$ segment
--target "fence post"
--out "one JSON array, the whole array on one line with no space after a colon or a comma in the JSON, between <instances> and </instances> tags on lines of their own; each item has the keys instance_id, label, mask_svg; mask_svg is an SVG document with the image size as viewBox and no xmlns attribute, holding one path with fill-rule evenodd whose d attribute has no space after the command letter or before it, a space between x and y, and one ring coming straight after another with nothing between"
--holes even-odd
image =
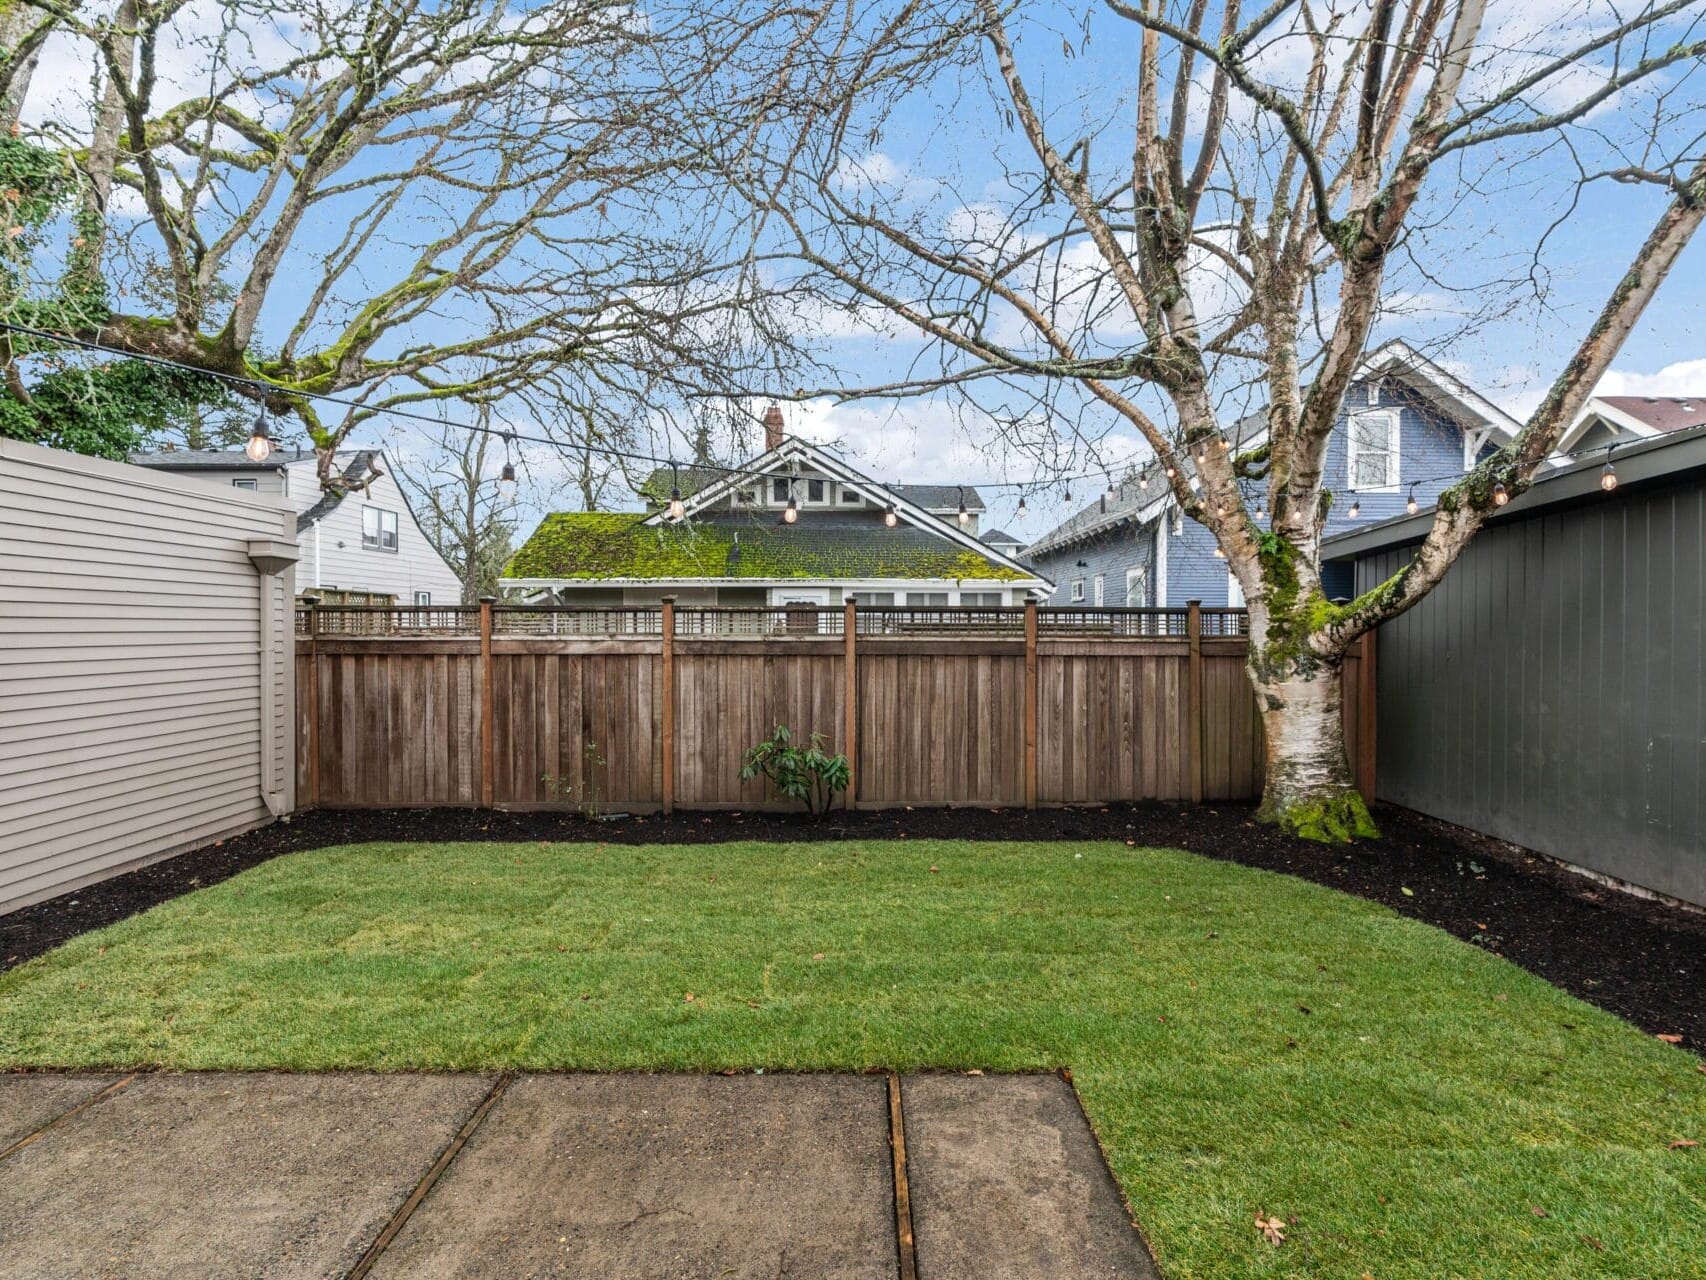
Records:
<instances>
[{"instance_id":1,"label":"fence post","mask_svg":"<svg viewBox=\"0 0 1706 1280\"><path fill-rule=\"evenodd\" d=\"M844 686L844 741L843 750L848 760L849 774L845 797L845 809L855 809L857 785L857 727L858 721L856 635L856 599L849 594L844 601L844 643L845 663Z\"/></svg>"},{"instance_id":2,"label":"fence post","mask_svg":"<svg viewBox=\"0 0 1706 1280\"><path fill-rule=\"evenodd\" d=\"M1188 673L1188 774L1191 801L1200 805L1204 799L1203 723L1204 707L1204 693L1201 639L1201 600L1188 600L1187 605L1187 636L1189 648Z\"/></svg>"},{"instance_id":3,"label":"fence post","mask_svg":"<svg viewBox=\"0 0 1706 1280\"><path fill-rule=\"evenodd\" d=\"M493 807L495 786L494 725L495 689L492 649L494 597L479 598L480 613L481 691L482 706L481 721L481 806L487 808Z\"/></svg>"},{"instance_id":4,"label":"fence post","mask_svg":"<svg viewBox=\"0 0 1706 1280\"><path fill-rule=\"evenodd\" d=\"M661 800L663 814L672 814L674 805L676 750L675 736L676 686L674 667L675 596L664 596L661 603L661 725L660 740Z\"/></svg>"},{"instance_id":5,"label":"fence post","mask_svg":"<svg viewBox=\"0 0 1706 1280\"><path fill-rule=\"evenodd\" d=\"M1024 618L1024 708L1023 712L1024 758L1024 789L1026 810L1035 810L1038 797L1038 605L1034 599L1026 599Z\"/></svg>"},{"instance_id":6,"label":"fence post","mask_svg":"<svg viewBox=\"0 0 1706 1280\"><path fill-rule=\"evenodd\" d=\"M307 807L317 807L320 796L319 728L320 709L318 693L318 680L319 662L316 642L320 627L319 609L320 603L318 596L308 594L305 598L309 612L308 643L308 676L306 698L308 711L307 736L308 769L307 778L309 795Z\"/></svg>"},{"instance_id":7,"label":"fence post","mask_svg":"<svg viewBox=\"0 0 1706 1280\"><path fill-rule=\"evenodd\" d=\"M1362 635L1358 679L1358 712L1356 781L1365 803L1372 804L1376 797L1377 769L1377 691L1376 668L1376 632L1372 629Z\"/></svg>"}]
</instances>

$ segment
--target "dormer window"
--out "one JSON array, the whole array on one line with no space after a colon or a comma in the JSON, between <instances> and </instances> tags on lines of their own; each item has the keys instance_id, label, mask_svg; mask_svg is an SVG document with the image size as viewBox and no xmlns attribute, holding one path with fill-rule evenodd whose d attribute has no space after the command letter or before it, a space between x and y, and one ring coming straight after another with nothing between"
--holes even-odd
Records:
<instances>
[{"instance_id":1,"label":"dormer window","mask_svg":"<svg viewBox=\"0 0 1706 1280\"><path fill-rule=\"evenodd\" d=\"M1347 431L1348 487L1354 491L1393 489L1400 484L1399 457L1399 414L1394 410L1361 411L1351 416Z\"/></svg>"},{"instance_id":2,"label":"dormer window","mask_svg":"<svg viewBox=\"0 0 1706 1280\"><path fill-rule=\"evenodd\" d=\"M784 504L789 500L791 487L789 479L784 477L778 477L772 479L772 500L778 504Z\"/></svg>"},{"instance_id":3,"label":"dormer window","mask_svg":"<svg viewBox=\"0 0 1706 1280\"><path fill-rule=\"evenodd\" d=\"M825 501L826 491L826 482L821 479L808 479L806 501L813 503L821 503Z\"/></svg>"}]
</instances>

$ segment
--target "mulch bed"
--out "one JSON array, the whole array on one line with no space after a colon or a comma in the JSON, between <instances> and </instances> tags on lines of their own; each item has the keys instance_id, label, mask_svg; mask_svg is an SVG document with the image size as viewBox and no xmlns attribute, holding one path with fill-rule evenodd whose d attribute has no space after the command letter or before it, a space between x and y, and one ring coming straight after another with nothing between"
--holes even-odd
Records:
<instances>
[{"instance_id":1,"label":"mulch bed","mask_svg":"<svg viewBox=\"0 0 1706 1280\"><path fill-rule=\"evenodd\" d=\"M339 844L378 841L555 840L624 843L704 843L734 840L957 839L1012 841L1115 839L1143 846L1174 847L1241 864L1288 873L1385 904L1496 953L1655 1035L1681 1035L1684 1048L1706 1052L1706 914L1635 897L1569 872L1544 857L1392 807L1376 810L1385 838L1347 848L1322 846L1287 838L1253 821L1248 806L1187 808L1149 805L1047 810L929 809L834 813L820 822L793 814L683 813L591 821L574 814L457 810L316 811L164 861L0 918L0 971L82 934L285 853Z\"/></svg>"}]
</instances>

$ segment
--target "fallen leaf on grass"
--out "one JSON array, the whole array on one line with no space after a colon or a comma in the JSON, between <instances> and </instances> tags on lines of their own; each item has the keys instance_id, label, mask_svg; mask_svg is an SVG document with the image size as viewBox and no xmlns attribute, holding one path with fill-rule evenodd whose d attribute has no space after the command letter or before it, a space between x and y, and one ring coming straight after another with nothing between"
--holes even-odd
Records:
<instances>
[{"instance_id":1,"label":"fallen leaf on grass","mask_svg":"<svg viewBox=\"0 0 1706 1280\"><path fill-rule=\"evenodd\" d=\"M1668 1144L1668 1150L1675 1150L1699 1147L1698 1141L1689 1139L1679 1139Z\"/></svg>"},{"instance_id":2,"label":"fallen leaf on grass","mask_svg":"<svg viewBox=\"0 0 1706 1280\"><path fill-rule=\"evenodd\" d=\"M1546 1218L1550 1216L1544 1209L1538 1206L1531 1206L1530 1212L1537 1218Z\"/></svg>"},{"instance_id":3,"label":"fallen leaf on grass","mask_svg":"<svg viewBox=\"0 0 1706 1280\"><path fill-rule=\"evenodd\" d=\"M1256 1226L1268 1242L1276 1247L1283 1243L1285 1238L1285 1222L1277 1217L1265 1217L1259 1212L1254 1220Z\"/></svg>"},{"instance_id":4,"label":"fallen leaf on grass","mask_svg":"<svg viewBox=\"0 0 1706 1280\"><path fill-rule=\"evenodd\" d=\"M1680 1044L1683 1038L1681 1034L1660 1033L1655 1037L1659 1040L1668 1044Z\"/></svg>"},{"instance_id":5,"label":"fallen leaf on grass","mask_svg":"<svg viewBox=\"0 0 1706 1280\"><path fill-rule=\"evenodd\" d=\"M825 953L819 952L813 954L812 959L815 960L821 960L825 959Z\"/></svg>"},{"instance_id":6,"label":"fallen leaf on grass","mask_svg":"<svg viewBox=\"0 0 1706 1280\"><path fill-rule=\"evenodd\" d=\"M695 995L691 992L685 993L685 1002L695 1002Z\"/></svg>"},{"instance_id":7,"label":"fallen leaf on grass","mask_svg":"<svg viewBox=\"0 0 1706 1280\"><path fill-rule=\"evenodd\" d=\"M1604 1244L1594 1236L1584 1234L1579 1237L1583 1243L1596 1251L1603 1252L1605 1248Z\"/></svg>"}]
</instances>

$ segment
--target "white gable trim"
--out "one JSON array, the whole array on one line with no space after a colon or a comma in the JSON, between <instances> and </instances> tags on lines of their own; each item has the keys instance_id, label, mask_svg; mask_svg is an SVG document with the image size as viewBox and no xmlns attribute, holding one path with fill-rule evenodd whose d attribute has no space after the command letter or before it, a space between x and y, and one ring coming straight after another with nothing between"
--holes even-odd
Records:
<instances>
[{"instance_id":1,"label":"white gable trim","mask_svg":"<svg viewBox=\"0 0 1706 1280\"><path fill-rule=\"evenodd\" d=\"M1627 434L1638 439L1652 438L1664 433L1629 413L1605 402L1596 396L1589 399L1574 423L1559 440L1554 454L1568 454L1595 421L1602 419L1617 430L1620 435Z\"/></svg>"},{"instance_id":2,"label":"white gable trim","mask_svg":"<svg viewBox=\"0 0 1706 1280\"><path fill-rule=\"evenodd\" d=\"M852 488L874 503L894 506L897 516L918 528L950 541L1030 578L1047 581L1012 556L958 528L957 524L913 503L867 477L837 457L790 436L782 444L750 461L741 471L731 473L684 501L687 517L729 498L736 490L752 483L755 476L769 477L785 473L785 463L806 462L827 477ZM647 516L641 523L655 527L668 521L666 508Z\"/></svg>"}]
</instances>

